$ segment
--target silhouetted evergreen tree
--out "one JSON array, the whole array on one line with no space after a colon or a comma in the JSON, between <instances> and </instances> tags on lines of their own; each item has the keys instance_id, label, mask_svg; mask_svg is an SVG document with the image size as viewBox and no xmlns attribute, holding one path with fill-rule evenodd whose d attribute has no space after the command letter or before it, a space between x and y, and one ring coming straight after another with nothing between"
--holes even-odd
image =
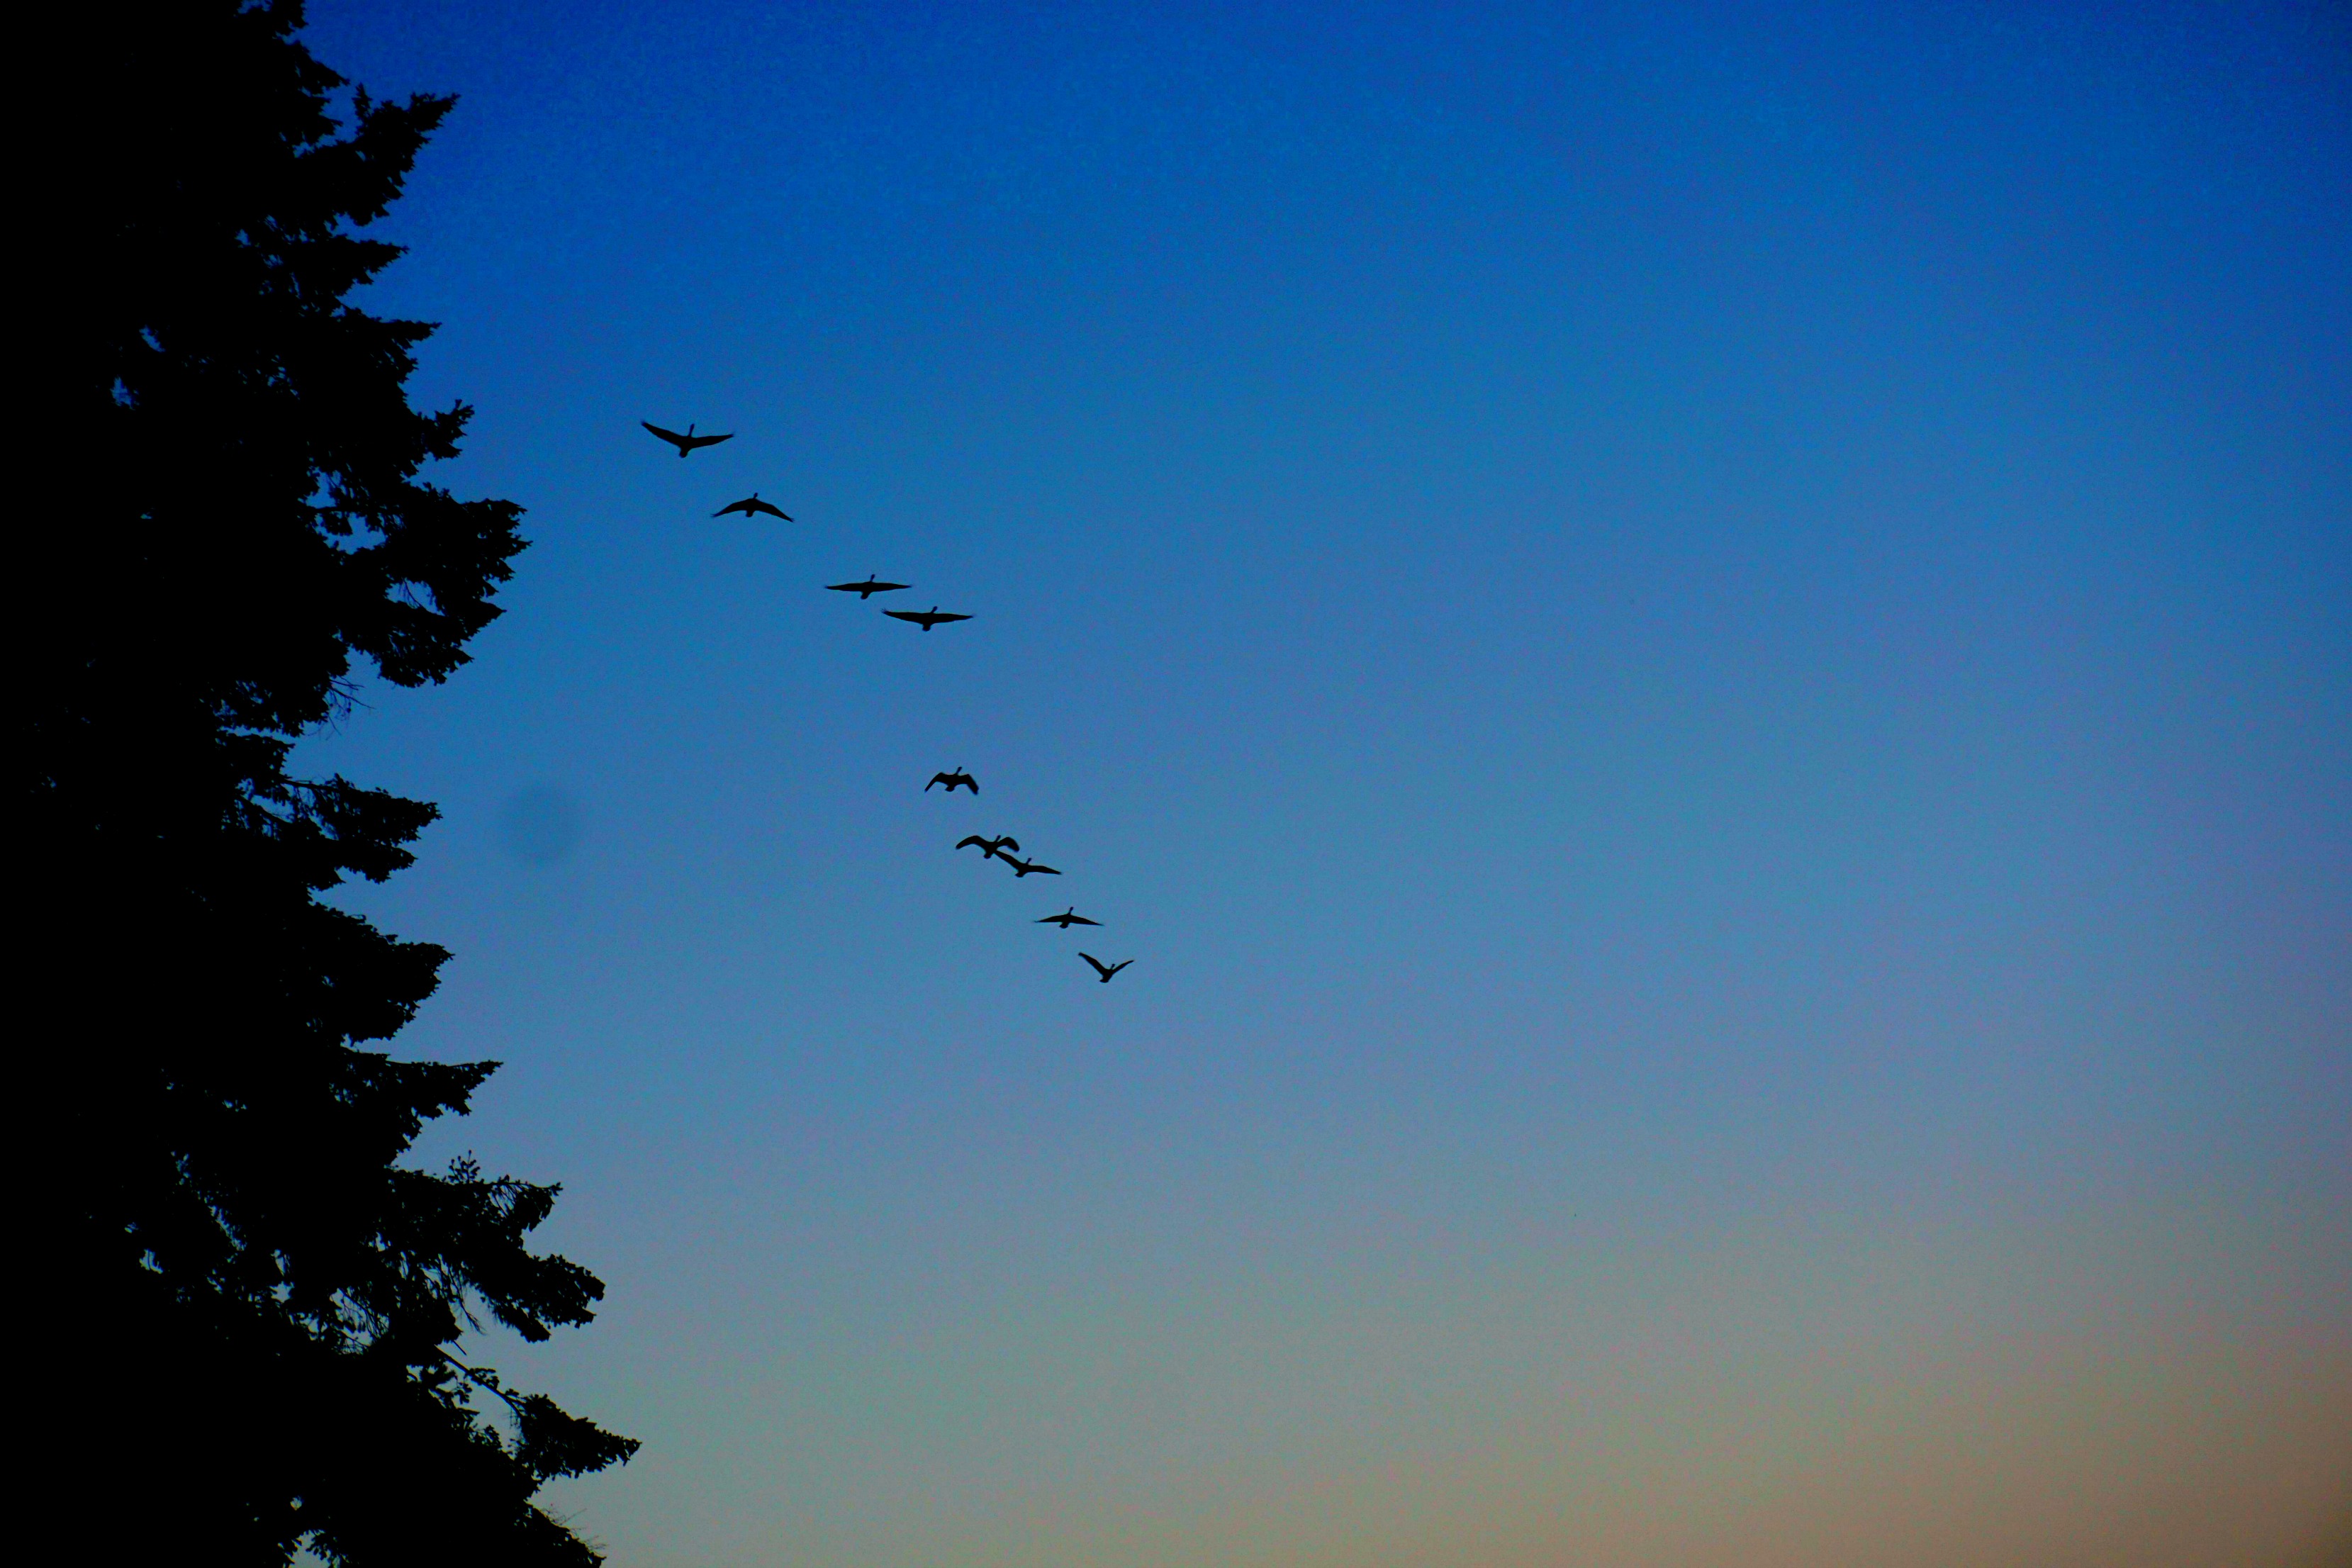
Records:
<instances>
[{"instance_id":1,"label":"silhouetted evergreen tree","mask_svg":"<svg viewBox=\"0 0 2352 1568\"><path fill-rule=\"evenodd\" d=\"M521 543L513 503L459 500L417 478L427 459L453 458L469 410L418 414L403 391L426 324L374 319L346 301L399 252L361 232L383 214L449 99L380 103L354 94L298 41L299 1L188 0L58 15L19 68L54 79L60 122L21 158L57 199L24 231L47 277L21 309L50 363L37 446L19 452L53 481L46 505L18 507L18 629L29 722L16 770L25 1035L13 1057L32 1148L23 1279L43 1288L27 1381L42 1482L26 1495L78 1521L77 1561L280 1563L300 1544L348 1563L593 1563L597 1554L531 1501L541 1482L625 1460L635 1446L454 1357L469 1315L539 1338L588 1320L603 1288L584 1268L526 1247L556 1189L485 1174L470 1159L437 1173L398 1164L426 1119L458 1111L496 1065L403 1062L377 1050L434 988L443 950L392 937L320 897L353 875L379 880L404 866L434 807L342 780L290 777L290 744L347 700L355 669L404 687L440 681L464 661Z\"/></svg>"}]
</instances>

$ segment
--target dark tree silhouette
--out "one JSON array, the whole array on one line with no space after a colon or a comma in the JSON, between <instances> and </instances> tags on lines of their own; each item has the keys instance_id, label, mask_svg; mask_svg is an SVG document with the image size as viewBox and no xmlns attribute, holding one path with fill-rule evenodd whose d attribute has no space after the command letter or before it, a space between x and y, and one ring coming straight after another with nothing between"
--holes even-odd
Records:
<instances>
[{"instance_id":1,"label":"dark tree silhouette","mask_svg":"<svg viewBox=\"0 0 2352 1568\"><path fill-rule=\"evenodd\" d=\"M590 1319L602 1285L579 1265L527 1248L557 1189L488 1174L469 1158L436 1172L400 1163L426 1120L460 1111L497 1064L402 1061L378 1050L434 989L443 950L394 937L321 899L342 881L399 870L435 808L344 780L293 777L292 742L348 707L360 673L408 688L440 681L463 663L521 543L513 503L459 500L417 477L427 460L453 458L469 411L415 412L403 389L426 324L373 318L348 300L400 252L362 231L383 214L449 99L374 103L308 54L299 3L183 0L173 5L74 8L36 56L74 100L38 160L59 221L26 228L49 276L30 309L48 363L37 444L19 454L54 503L17 510L23 742L14 764L22 1035L11 1055L33 1168L19 1186L19 1301L40 1321L22 1340L19 1419L40 1450L30 1508L79 1520L77 1558L281 1563L301 1544L341 1563L593 1563L598 1554L532 1502L542 1482L623 1461L635 1446L457 1359L465 1326L492 1321L535 1341Z\"/></svg>"}]
</instances>

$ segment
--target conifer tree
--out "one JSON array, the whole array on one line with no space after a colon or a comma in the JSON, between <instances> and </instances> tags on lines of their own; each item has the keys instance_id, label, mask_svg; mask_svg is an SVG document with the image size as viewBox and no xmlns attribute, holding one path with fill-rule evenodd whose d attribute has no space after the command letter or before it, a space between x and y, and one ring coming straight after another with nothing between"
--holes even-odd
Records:
<instances>
[{"instance_id":1,"label":"conifer tree","mask_svg":"<svg viewBox=\"0 0 2352 1568\"><path fill-rule=\"evenodd\" d=\"M49 222L31 226L47 276L28 307L45 379L35 504L17 511L24 747L13 767L26 932L16 942L29 1029L12 1056L36 1160L24 1240L46 1292L31 1384L47 1507L81 1510L82 1561L284 1563L299 1547L356 1567L423 1562L591 1564L598 1555L532 1500L544 1481L622 1462L636 1447L462 1359L467 1323L493 1320L533 1340L589 1321L603 1287L583 1268L526 1246L557 1192L460 1163L432 1172L403 1161L425 1121L459 1112L497 1064L403 1061L382 1048L434 988L443 950L388 934L322 897L352 877L380 880L403 868L435 808L344 779L293 776L293 742L339 711L368 674L402 688L439 683L463 664L522 542L515 504L459 499L420 475L455 455L469 410L415 411L404 389L426 324L375 318L350 301L400 250L370 236L451 100L371 100L308 53L299 0L183 0L52 15L37 68L57 77L58 134L39 153Z\"/></svg>"}]
</instances>

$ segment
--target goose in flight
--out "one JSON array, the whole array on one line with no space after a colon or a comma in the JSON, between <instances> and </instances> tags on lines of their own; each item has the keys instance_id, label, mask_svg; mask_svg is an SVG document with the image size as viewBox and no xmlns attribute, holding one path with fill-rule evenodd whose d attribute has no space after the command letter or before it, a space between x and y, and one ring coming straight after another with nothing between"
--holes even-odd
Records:
<instances>
[{"instance_id":1,"label":"goose in flight","mask_svg":"<svg viewBox=\"0 0 2352 1568\"><path fill-rule=\"evenodd\" d=\"M1132 959L1110 965L1107 965L1090 954L1080 952L1079 956L1085 959L1097 973L1099 982L1107 984L1120 971L1133 963Z\"/></svg>"},{"instance_id":2,"label":"goose in flight","mask_svg":"<svg viewBox=\"0 0 2352 1568\"><path fill-rule=\"evenodd\" d=\"M749 497L730 503L713 514L714 518L740 512L748 517L754 514L765 514L788 521L794 521L775 506L761 500L756 491Z\"/></svg>"},{"instance_id":3,"label":"goose in flight","mask_svg":"<svg viewBox=\"0 0 2352 1568\"><path fill-rule=\"evenodd\" d=\"M955 794L958 784L976 795L980 794L980 781L974 778L959 765L952 773L932 773L931 783L923 785L923 794L931 794L931 784L946 784L950 795ZM1013 847L1017 849L1022 847L1017 844Z\"/></svg>"},{"instance_id":4,"label":"goose in flight","mask_svg":"<svg viewBox=\"0 0 2352 1568\"><path fill-rule=\"evenodd\" d=\"M936 625L971 619L971 615L953 613L940 613L935 605L931 610L921 612L886 610L881 613L891 617L917 624L927 633Z\"/></svg>"},{"instance_id":5,"label":"goose in flight","mask_svg":"<svg viewBox=\"0 0 2352 1568\"><path fill-rule=\"evenodd\" d=\"M1017 841L1008 835L991 839L978 835L971 835L958 842L955 847L959 852L963 847L976 846L983 849L983 858L1003 858L1010 864L1019 865L1006 850L1019 851L1020 847Z\"/></svg>"},{"instance_id":6,"label":"goose in flight","mask_svg":"<svg viewBox=\"0 0 2352 1568\"><path fill-rule=\"evenodd\" d=\"M1032 874L1061 875L1057 869L1032 861L1024 861L1008 855L1000 856L1014 869L1017 880Z\"/></svg>"},{"instance_id":7,"label":"goose in flight","mask_svg":"<svg viewBox=\"0 0 2352 1568\"><path fill-rule=\"evenodd\" d=\"M869 578L863 583L848 583L826 585L829 591L858 593L862 603L874 594L906 589L909 584L878 581L870 574Z\"/></svg>"},{"instance_id":8,"label":"goose in flight","mask_svg":"<svg viewBox=\"0 0 2352 1568\"><path fill-rule=\"evenodd\" d=\"M1034 923L1055 923L1065 931L1073 925L1080 924L1097 926L1099 922L1085 917L1076 916L1073 905L1063 913L1042 918Z\"/></svg>"},{"instance_id":9,"label":"goose in flight","mask_svg":"<svg viewBox=\"0 0 2352 1568\"><path fill-rule=\"evenodd\" d=\"M732 438L731 433L713 436L696 436L694 425L690 423L688 431L682 435L641 420L642 426L659 438L676 447L682 459L699 447L715 445Z\"/></svg>"}]
</instances>

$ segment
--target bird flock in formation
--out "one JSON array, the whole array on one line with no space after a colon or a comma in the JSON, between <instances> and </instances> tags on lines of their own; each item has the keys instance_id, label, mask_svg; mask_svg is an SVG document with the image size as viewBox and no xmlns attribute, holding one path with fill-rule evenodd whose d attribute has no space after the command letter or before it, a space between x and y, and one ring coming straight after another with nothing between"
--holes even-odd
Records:
<instances>
[{"instance_id":1,"label":"bird flock in formation","mask_svg":"<svg viewBox=\"0 0 2352 1568\"><path fill-rule=\"evenodd\" d=\"M999 860L1012 868L1017 881L1034 875L1061 876L1059 869L1022 857L1022 845L1008 834L991 838L973 833L955 844L955 851L979 847L982 862ZM682 460L699 449L732 439L732 434L698 435L691 422L683 434L641 420L644 429L674 447ZM917 626L927 635L937 626L972 619L970 614L941 612L936 604L928 611L882 609L883 616ZM793 521L777 506L761 499L757 491L720 508L713 516L772 517L787 522ZM862 605L877 595L908 590L912 584L880 580L875 574L864 581L825 584L826 591L856 594ZM975 777L960 765L936 773L923 787L923 794L940 786L950 798L961 788L978 797L981 789ZM1056 925L1066 933L1074 926L1099 926L1101 922L1076 913L1074 903L1062 912L1043 917L1034 923ZM1107 984L1133 962L1132 958L1110 964L1082 950L1077 955L1088 964L1100 983Z\"/></svg>"}]
</instances>

